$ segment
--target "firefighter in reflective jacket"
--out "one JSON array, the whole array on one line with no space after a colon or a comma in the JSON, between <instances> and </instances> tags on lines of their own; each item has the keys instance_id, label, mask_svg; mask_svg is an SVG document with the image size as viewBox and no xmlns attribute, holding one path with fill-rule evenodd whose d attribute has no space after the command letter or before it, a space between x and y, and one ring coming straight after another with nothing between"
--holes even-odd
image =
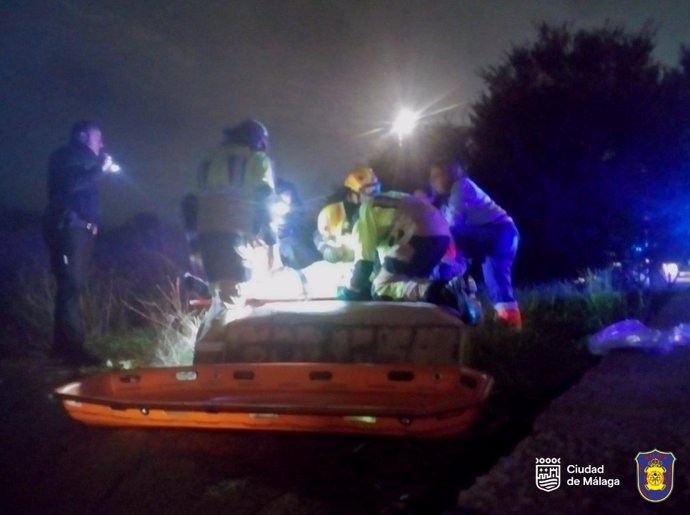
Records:
<instances>
[{"instance_id":1,"label":"firefighter in reflective jacket","mask_svg":"<svg viewBox=\"0 0 690 515\"><path fill-rule=\"evenodd\" d=\"M430 280L433 269L441 262L449 247L451 240L449 226L439 211L425 199L402 193L391 192L370 198L360 206L359 218L355 227L355 268L349 289L341 292L341 297L347 299L366 299L371 295L374 299L385 300L424 301L454 308L465 323L474 324L479 322L481 315L479 306L462 277L456 277L447 282ZM374 264L378 256L381 266L372 280Z\"/></svg>"},{"instance_id":2,"label":"firefighter in reflective jacket","mask_svg":"<svg viewBox=\"0 0 690 515\"><path fill-rule=\"evenodd\" d=\"M199 176L200 193L195 227L187 222L187 231L196 229L198 246L212 293L220 296L221 300L232 303L242 303L242 284L251 278L251 268L249 262L252 244L260 240L269 246L269 262L277 257L277 238L271 227L270 206L274 192L274 177L271 161L267 154L268 142L268 132L262 124L254 120L246 120L237 126L226 130L224 143L203 162Z\"/></svg>"},{"instance_id":3,"label":"firefighter in reflective jacket","mask_svg":"<svg viewBox=\"0 0 690 515\"><path fill-rule=\"evenodd\" d=\"M358 165L349 171L342 187L319 212L317 220L317 231L314 238L314 243L325 260L331 262L342 262L353 261L354 255L352 229L356 220L362 199L378 193L380 189L380 183L372 168L364 165Z\"/></svg>"}]
</instances>

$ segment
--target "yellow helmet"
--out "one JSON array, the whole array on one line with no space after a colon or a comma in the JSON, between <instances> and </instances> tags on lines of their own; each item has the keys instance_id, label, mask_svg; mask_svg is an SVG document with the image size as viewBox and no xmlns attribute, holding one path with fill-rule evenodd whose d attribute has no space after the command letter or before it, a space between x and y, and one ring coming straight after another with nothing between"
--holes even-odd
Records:
<instances>
[{"instance_id":1,"label":"yellow helmet","mask_svg":"<svg viewBox=\"0 0 690 515\"><path fill-rule=\"evenodd\" d=\"M317 226L319 233L326 237L332 237L339 236L342 234L346 218L345 208L342 202L336 202L327 205L319 212L317 220Z\"/></svg>"},{"instance_id":2,"label":"yellow helmet","mask_svg":"<svg viewBox=\"0 0 690 515\"><path fill-rule=\"evenodd\" d=\"M344 186L355 192L359 193L364 187L374 186L378 187L379 182L372 168L364 165L359 165L350 170L344 182Z\"/></svg>"}]
</instances>

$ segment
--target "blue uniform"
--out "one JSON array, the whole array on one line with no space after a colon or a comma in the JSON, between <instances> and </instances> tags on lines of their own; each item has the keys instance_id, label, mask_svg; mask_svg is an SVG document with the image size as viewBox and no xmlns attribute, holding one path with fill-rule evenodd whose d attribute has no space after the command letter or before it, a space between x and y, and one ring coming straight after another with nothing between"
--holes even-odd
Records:
<instances>
[{"instance_id":1,"label":"blue uniform","mask_svg":"<svg viewBox=\"0 0 690 515\"><path fill-rule=\"evenodd\" d=\"M519 310L512 287L512 268L518 248L519 234L513 219L480 188L470 179L464 176L455 181L448 196L440 196L435 199L435 204L439 207L450 227L458 252L467 258L483 260L482 269L488 294L500 318L519 317Z\"/></svg>"}]
</instances>

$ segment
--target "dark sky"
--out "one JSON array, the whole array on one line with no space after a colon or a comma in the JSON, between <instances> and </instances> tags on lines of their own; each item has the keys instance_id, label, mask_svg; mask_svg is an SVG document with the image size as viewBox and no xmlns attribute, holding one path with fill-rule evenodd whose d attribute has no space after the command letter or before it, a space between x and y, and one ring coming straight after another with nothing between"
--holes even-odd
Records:
<instances>
[{"instance_id":1,"label":"dark sky","mask_svg":"<svg viewBox=\"0 0 690 515\"><path fill-rule=\"evenodd\" d=\"M572 23L574 27L601 27L606 19L636 31L649 19L657 27L657 56L669 65L676 65L680 43L690 44L690 0L534 0L374 1L276 0L272 1L188 0L1 0L0 5L0 148L1 206L41 210L45 201L45 169L49 153L64 142L73 120L90 117L101 122L108 151L124 165L126 174L103 183L105 221L120 222L136 211L149 210L176 221L180 198L193 187L196 170L203 155L220 141L222 129L248 116L257 117L269 127L277 173L296 181L304 197L315 202L330 191L352 164L366 160L380 143L380 135L366 134L389 121L400 104L414 108L459 106L448 113L457 123L467 119L467 106L478 98L482 85L476 73L479 68L499 62L510 46L534 39L534 22Z\"/></svg>"}]
</instances>

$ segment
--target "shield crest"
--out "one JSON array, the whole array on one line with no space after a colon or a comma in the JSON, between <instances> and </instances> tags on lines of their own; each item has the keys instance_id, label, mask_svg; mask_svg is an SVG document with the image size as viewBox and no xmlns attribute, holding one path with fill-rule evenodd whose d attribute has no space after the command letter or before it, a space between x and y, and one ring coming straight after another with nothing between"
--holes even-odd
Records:
<instances>
[{"instance_id":1,"label":"shield crest","mask_svg":"<svg viewBox=\"0 0 690 515\"><path fill-rule=\"evenodd\" d=\"M657 448L651 451L638 453L635 459L637 466L637 487L639 492L644 499L651 502L659 502L663 501L669 497L673 488L674 472L674 464L676 459L673 453L660 451Z\"/></svg>"},{"instance_id":2,"label":"shield crest","mask_svg":"<svg viewBox=\"0 0 690 515\"><path fill-rule=\"evenodd\" d=\"M536 486L542 491L549 492L556 490L560 485L560 464L556 463L557 464L535 464L535 478Z\"/></svg>"}]
</instances>

